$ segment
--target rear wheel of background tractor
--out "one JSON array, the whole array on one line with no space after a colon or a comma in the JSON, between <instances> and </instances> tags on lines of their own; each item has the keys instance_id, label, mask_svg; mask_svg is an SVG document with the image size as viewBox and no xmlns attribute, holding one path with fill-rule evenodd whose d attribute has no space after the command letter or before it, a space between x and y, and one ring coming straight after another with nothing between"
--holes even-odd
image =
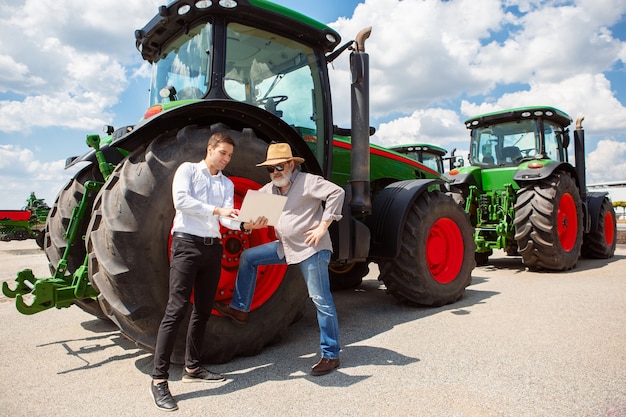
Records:
<instances>
[{"instance_id":1,"label":"rear wheel of background tractor","mask_svg":"<svg viewBox=\"0 0 626 417\"><path fill-rule=\"evenodd\" d=\"M616 246L617 227L616 222L616 218L614 208L609 199L603 198L598 215L596 230L590 232L583 236L582 255L588 258L611 258L614 254Z\"/></svg>"},{"instance_id":2,"label":"rear wheel of background tractor","mask_svg":"<svg viewBox=\"0 0 626 417\"><path fill-rule=\"evenodd\" d=\"M95 181L102 182L103 178L96 164L92 164L78 172L65 186L59 193L47 219L45 229L45 234L43 238L43 248L49 261L49 267L52 274L56 271L59 261L63 256L67 246L67 240L63 237L67 231L73 210L81 201L85 191L84 184L88 181ZM72 274L84 263L86 252L84 238L89 221L89 217L95 196L95 192L89 198L87 211L82 223L79 227L76 239L69 250L67 258L67 273ZM94 299L86 298L74 302L79 308L101 319L106 319L106 315L102 311L98 303Z\"/></svg>"},{"instance_id":3,"label":"rear wheel of background tractor","mask_svg":"<svg viewBox=\"0 0 626 417\"><path fill-rule=\"evenodd\" d=\"M214 132L223 131L231 135L236 142L235 153L225 173L236 183L236 194L242 197L245 190L238 189L248 181L258 184L268 179L264 170L255 168L252 161L263 161L268 144L257 138L251 130L235 131L217 123L210 128L186 127L176 132L168 132L154 139L148 147L134 151L122 165L117 167L98 195L88 233L89 268L92 282L100 293L98 299L104 310L120 328L124 334L148 350L153 351L159 325L167 303L169 275L168 248L170 232L174 215L171 196L171 183L175 171L182 162L200 160L205 156L208 137ZM229 319L214 316L208 322L202 360L213 363L226 362L238 355L253 355L282 336L290 324L301 317L307 297L306 285L297 267L282 267L267 268L258 280L252 311L245 326L236 326ZM263 243L269 239L256 239L257 230L248 239L237 231L228 231L223 234L224 255L222 262L222 273L216 299L227 303L232 295L236 267L242 245ZM181 327L172 361L182 362L188 315ZM257 296L266 300L261 304L256 300Z\"/></svg>"},{"instance_id":4,"label":"rear wheel of background tractor","mask_svg":"<svg viewBox=\"0 0 626 417\"><path fill-rule=\"evenodd\" d=\"M566 172L555 172L549 177L526 186L518 190L515 206L515 238L524 264L532 269L569 270L575 266L580 255L583 231L582 218L582 203L576 183L570 174Z\"/></svg>"},{"instance_id":5,"label":"rear wheel of background tractor","mask_svg":"<svg viewBox=\"0 0 626 417\"><path fill-rule=\"evenodd\" d=\"M358 286L362 283L363 277L369 273L369 267L367 262L354 262L344 265L333 265L329 266L329 278L331 291L336 291L354 288Z\"/></svg>"},{"instance_id":6,"label":"rear wheel of background tractor","mask_svg":"<svg viewBox=\"0 0 626 417\"><path fill-rule=\"evenodd\" d=\"M475 244L473 238L473 229L466 213L453 199L437 191L422 193L411 208L402 231L401 242L402 246L398 258L381 263L381 276L388 292L400 300L422 305L439 306L455 302L462 297L465 289L471 282L471 273L475 266Z\"/></svg>"},{"instance_id":7,"label":"rear wheel of background tractor","mask_svg":"<svg viewBox=\"0 0 626 417\"><path fill-rule=\"evenodd\" d=\"M493 254L493 250L490 250L486 252L475 252L475 257L476 265L479 266L483 266L488 264L488 260L491 255Z\"/></svg>"}]
</instances>

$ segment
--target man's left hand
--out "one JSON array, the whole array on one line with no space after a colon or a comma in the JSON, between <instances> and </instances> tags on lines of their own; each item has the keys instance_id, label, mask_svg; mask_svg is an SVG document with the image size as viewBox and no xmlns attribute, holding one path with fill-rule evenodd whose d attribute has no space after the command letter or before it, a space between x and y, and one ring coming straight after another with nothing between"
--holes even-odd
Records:
<instances>
[{"instance_id":1,"label":"man's left hand","mask_svg":"<svg viewBox=\"0 0 626 417\"><path fill-rule=\"evenodd\" d=\"M330 221L322 222L315 228L305 232L304 234L306 235L305 243L309 245L317 246L322 237L326 234L328 228L331 223Z\"/></svg>"}]
</instances>

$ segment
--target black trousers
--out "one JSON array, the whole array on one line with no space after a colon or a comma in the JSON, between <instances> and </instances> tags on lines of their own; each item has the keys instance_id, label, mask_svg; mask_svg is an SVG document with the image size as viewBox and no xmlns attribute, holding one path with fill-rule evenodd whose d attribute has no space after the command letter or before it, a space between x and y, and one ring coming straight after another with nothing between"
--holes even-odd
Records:
<instances>
[{"instance_id":1,"label":"black trousers","mask_svg":"<svg viewBox=\"0 0 626 417\"><path fill-rule=\"evenodd\" d=\"M185 366L192 369L200 366L200 359L207 323L211 313L221 271L221 258L223 249L221 244L206 245L201 241L193 240L177 237L172 238L169 284L169 297L166 309L158 331L154 357L154 366L152 375L154 379L168 379L171 355L175 346L178 331L181 323L185 317L193 289L194 299L193 307L187 331L185 358Z\"/></svg>"}]
</instances>

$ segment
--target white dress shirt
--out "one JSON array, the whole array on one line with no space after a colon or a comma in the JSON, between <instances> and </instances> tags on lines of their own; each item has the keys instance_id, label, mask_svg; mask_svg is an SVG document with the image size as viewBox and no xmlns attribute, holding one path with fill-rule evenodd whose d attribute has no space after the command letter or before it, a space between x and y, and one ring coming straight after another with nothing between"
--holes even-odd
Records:
<instances>
[{"instance_id":1,"label":"white dress shirt","mask_svg":"<svg viewBox=\"0 0 626 417\"><path fill-rule=\"evenodd\" d=\"M172 193L174 206L176 210L173 225L172 232L182 232L202 237L221 237L219 222L228 229L238 230L241 222L228 218L223 218L213 214L216 207L232 208L234 204L234 183L220 172L212 176L204 160L197 163L185 162L179 166L174 176L172 184Z\"/></svg>"}]
</instances>

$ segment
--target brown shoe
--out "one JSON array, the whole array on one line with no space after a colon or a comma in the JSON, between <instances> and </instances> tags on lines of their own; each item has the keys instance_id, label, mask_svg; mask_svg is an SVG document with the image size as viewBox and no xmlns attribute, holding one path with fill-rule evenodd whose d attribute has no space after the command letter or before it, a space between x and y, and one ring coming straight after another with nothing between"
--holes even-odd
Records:
<instances>
[{"instance_id":1,"label":"brown shoe","mask_svg":"<svg viewBox=\"0 0 626 417\"><path fill-rule=\"evenodd\" d=\"M229 305L221 303L214 303L214 309L218 311L222 315L231 319L235 323L239 325L244 325L247 321L248 313L234 309Z\"/></svg>"},{"instance_id":2,"label":"brown shoe","mask_svg":"<svg viewBox=\"0 0 626 417\"><path fill-rule=\"evenodd\" d=\"M336 359L321 358L316 365L312 367L311 375L316 376L324 375L329 373L333 371L334 369L338 368L340 364L340 360L338 358Z\"/></svg>"}]
</instances>

